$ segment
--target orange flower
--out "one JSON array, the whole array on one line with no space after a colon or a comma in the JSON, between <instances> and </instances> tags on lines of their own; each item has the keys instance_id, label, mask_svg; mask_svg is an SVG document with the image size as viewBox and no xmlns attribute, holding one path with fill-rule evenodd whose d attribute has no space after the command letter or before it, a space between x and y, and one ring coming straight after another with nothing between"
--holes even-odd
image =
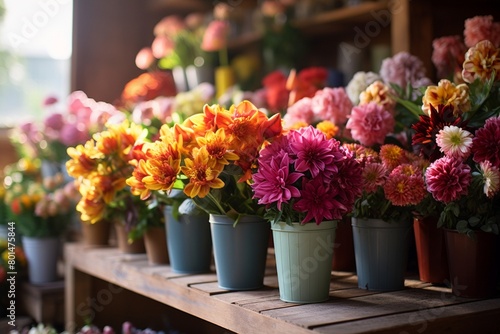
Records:
<instances>
[{"instance_id":1,"label":"orange flower","mask_svg":"<svg viewBox=\"0 0 500 334\"><path fill-rule=\"evenodd\" d=\"M333 138L338 134L339 128L338 126L337 126L333 123L329 121L322 121L322 122L317 123L316 128L325 134L326 138L329 139Z\"/></svg>"},{"instance_id":2,"label":"orange flower","mask_svg":"<svg viewBox=\"0 0 500 334\"><path fill-rule=\"evenodd\" d=\"M391 170L402 164L407 162L406 151L400 147L396 145L390 144L386 144L381 147L379 154L379 156L385 166L390 170Z\"/></svg>"},{"instance_id":3,"label":"orange flower","mask_svg":"<svg viewBox=\"0 0 500 334\"><path fill-rule=\"evenodd\" d=\"M81 217L82 221L88 221L91 223L95 223L103 219L105 215L106 211L106 205L103 200L97 199L93 200L86 198L82 198L76 207L76 210L81 213Z\"/></svg>"},{"instance_id":4,"label":"orange flower","mask_svg":"<svg viewBox=\"0 0 500 334\"><path fill-rule=\"evenodd\" d=\"M141 180L144 185L144 187L150 190L159 190L170 191L174 185L180 170L181 155L177 143L158 141L155 146L148 150L148 159L145 163L141 161L138 168L140 173L144 173L146 175Z\"/></svg>"},{"instance_id":5,"label":"orange flower","mask_svg":"<svg viewBox=\"0 0 500 334\"><path fill-rule=\"evenodd\" d=\"M131 177L126 180L126 184L131 187L131 193L136 196L140 196L141 200L145 200L149 198L151 194L151 190L147 189L142 181L148 175L145 170L145 164L146 164L145 160L140 160L138 164L134 170Z\"/></svg>"},{"instance_id":6,"label":"orange flower","mask_svg":"<svg viewBox=\"0 0 500 334\"><path fill-rule=\"evenodd\" d=\"M94 140L90 140L85 143L85 146L81 145L74 147L70 147L66 150L68 154L72 159L66 162L66 168L69 175L73 177L84 176L84 177L91 173L96 167L96 157L102 157L102 153L101 153L96 149Z\"/></svg>"},{"instance_id":7,"label":"orange flower","mask_svg":"<svg viewBox=\"0 0 500 334\"><path fill-rule=\"evenodd\" d=\"M226 137L224 128L221 128L216 131L218 132L208 131L204 137L199 137L196 139L200 147L205 146L210 158L216 161L215 166L211 166L221 172L226 164L227 166L230 160L234 161L239 159L239 156L233 152L230 151L230 147L231 141Z\"/></svg>"},{"instance_id":8,"label":"orange flower","mask_svg":"<svg viewBox=\"0 0 500 334\"><path fill-rule=\"evenodd\" d=\"M188 177L189 181L184 190L185 194L192 198L197 196L200 198L204 198L212 188L217 189L224 187L224 182L218 178L219 171L211 167L215 164L210 158L205 146L199 149L194 149L193 156L193 160L186 158L185 161L185 166L181 167L183 173Z\"/></svg>"},{"instance_id":9,"label":"orange flower","mask_svg":"<svg viewBox=\"0 0 500 334\"><path fill-rule=\"evenodd\" d=\"M431 114L430 109L432 105L435 109L440 105L449 105L453 107L453 113L455 117L461 116L463 112L468 112L471 107L469 96L469 87L465 84L460 84L456 86L448 80L444 79L439 81L438 86L428 86L422 99L423 104L422 109L429 117Z\"/></svg>"}]
</instances>

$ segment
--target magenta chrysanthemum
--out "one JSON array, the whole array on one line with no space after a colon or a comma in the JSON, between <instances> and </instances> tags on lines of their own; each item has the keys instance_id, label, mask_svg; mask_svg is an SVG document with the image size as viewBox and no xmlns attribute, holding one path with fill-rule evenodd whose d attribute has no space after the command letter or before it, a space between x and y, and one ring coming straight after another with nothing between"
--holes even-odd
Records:
<instances>
[{"instance_id":1,"label":"magenta chrysanthemum","mask_svg":"<svg viewBox=\"0 0 500 334\"><path fill-rule=\"evenodd\" d=\"M477 130L473 139L472 150L474 153L473 160L478 163L485 161L490 161L493 166L500 168L500 117L493 117L486 120L484 127Z\"/></svg>"},{"instance_id":2,"label":"magenta chrysanthemum","mask_svg":"<svg viewBox=\"0 0 500 334\"><path fill-rule=\"evenodd\" d=\"M427 168L425 176L427 185L427 189L433 196L437 200L446 203L457 200L462 196L468 194L468 189L472 179L470 166L462 162L461 160L445 156L435 161Z\"/></svg>"},{"instance_id":3,"label":"magenta chrysanthemum","mask_svg":"<svg viewBox=\"0 0 500 334\"><path fill-rule=\"evenodd\" d=\"M337 166L334 162L339 161L344 157L339 148L340 143L337 141L327 140L323 133L311 126L290 132L290 147L296 158L294 168L299 172L304 172L309 171L313 178L322 173L325 178L337 172Z\"/></svg>"},{"instance_id":4,"label":"magenta chrysanthemum","mask_svg":"<svg viewBox=\"0 0 500 334\"><path fill-rule=\"evenodd\" d=\"M371 101L370 103L354 107L352 110L351 116L347 123L346 128L351 130L352 137L363 145L370 146L377 144L383 144L386 136L394 130L395 121L392 114L381 106Z\"/></svg>"},{"instance_id":5,"label":"magenta chrysanthemum","mask_svg":"<svg viewBox=\"0 0 500 334\"><path fill-rule=\"evenodd\" d=\"M328 186L319 178L314 178L311 180L303 180L300 200L296 202L293 208L301 212L308 212L301 223L305 223L314 220L319 225L324 220L342 219L342 215L347 212L348 208L344 205L335 199L336 195L339 191L339 189Z\"/></svg>"},{"instance_id":6,"label":"magenta chrysanthemum","mask_svg":"<svg viewBox=\"0 0 500 334\"><path fill-rule=\"evenodd\" d=\"M293 184L304 175L303 174L289 171L289 159L287 155L283 155L280 159L272 159L270 165L262 164L260 167L258 172L252 176L254 181L252 185L254 193L254 198L259 198L258 204L269 204L275 202L277 203L278 210L281 210L281 206L283 202L288 202L293 197L300 197L300 192Z\"/></svg>"}]
</instances>

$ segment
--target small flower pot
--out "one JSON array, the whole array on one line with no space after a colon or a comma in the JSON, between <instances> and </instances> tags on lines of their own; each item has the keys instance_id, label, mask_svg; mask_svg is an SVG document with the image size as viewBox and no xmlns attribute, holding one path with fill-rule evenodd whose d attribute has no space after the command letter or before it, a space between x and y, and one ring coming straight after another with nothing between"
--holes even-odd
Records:
<instances>
[{"instance_id":1,"label":"small flower pot","mask_svg":"<svg viewBox=\"0 0 500 334\"><path fill-rule=\"evenodd\" d=\"M122 252L128 254L137 254L146 252L144 242L144 238L142 237L131 242L129 242L128 237L128 232L127 232L124 224L120 222L115 222L114 224L115 228L118 248Z\"/></svg>"},{"instance_id":2,"label":"small flower pot","mask_svg":"<svg viewBox=\"0 0 500 334\"><path fill-rule=\"evenodd\" d=\"M60 253L60 237L29 237L23 236L22 239L23 249L27 259L29 281L34 284L41 284L56 281L58 278L57 264Z\"/></svg>"},{"instance_id":3,"label":"small flower pot","mask_svg":"<svg viewBox=\"0 0 500 334\"><path fill-rule=\"evenodd\" d=\"M149 227L144 233L144 242L149 263L153 265L169 264L167 247L165 226L155 226L153 227Z\"/></svg>"},{"instance_id":4,"label":"small flower pot","mask_svg":"<svg viewBox=\"0 0 500 334\"><path fill-rule=\"evenodd\" d=\"M92 224L86 222L82 222L81 225L82 237L82 241L85 245L92 246L104 246L109 245L110 229L111 227L109 221L103 220L96 223Z\"/></svg>"}]
</instances>

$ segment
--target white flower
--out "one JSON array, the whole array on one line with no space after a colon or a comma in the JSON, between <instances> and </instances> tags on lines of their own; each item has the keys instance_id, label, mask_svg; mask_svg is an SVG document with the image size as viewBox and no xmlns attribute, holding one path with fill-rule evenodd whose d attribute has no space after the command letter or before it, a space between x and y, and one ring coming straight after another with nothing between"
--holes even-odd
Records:
<instances>
[{"instance_id":1,"label":"white flower","mask_svg":"<svg viewBox=\"0 0 500 334\"><path fill-rule=\"evenodd\" d=\"M470 155L472 143L472 139L473 135L469 132L459 127L455 126L445 126L436 136L436 142L440 149L446 156L465 159Z\"/></svg>"},{"instance_id":2,"label":"white flower","mask_svg":"<svg viewBox=\"0 0 500 334\"><path fill-rule=\"evenodd\" d=\"M346 87L346 92L353 105L359 104L359 96L369 85L378 80L381 80L381 77L377 74L373 72L366 72L360 71L355 73L353 77Z\"/></svg>"}]
</instances>

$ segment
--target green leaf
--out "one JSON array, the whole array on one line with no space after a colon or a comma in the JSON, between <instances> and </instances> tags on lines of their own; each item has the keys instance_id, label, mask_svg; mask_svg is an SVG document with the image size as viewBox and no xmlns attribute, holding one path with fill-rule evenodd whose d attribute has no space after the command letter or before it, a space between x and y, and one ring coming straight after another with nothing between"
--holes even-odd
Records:
<instances>
[{"instance_id":1,"label":"green leaf","mask_svg":"<svg viewBox=\"0 0 500 334\"><path fill-rule=\"evenodd\" d=\"M456 225L456 229L461 233L466 233L466 232L468 229L468 222L465 220L459 220Z\"/></svg>"}]
</instances>

